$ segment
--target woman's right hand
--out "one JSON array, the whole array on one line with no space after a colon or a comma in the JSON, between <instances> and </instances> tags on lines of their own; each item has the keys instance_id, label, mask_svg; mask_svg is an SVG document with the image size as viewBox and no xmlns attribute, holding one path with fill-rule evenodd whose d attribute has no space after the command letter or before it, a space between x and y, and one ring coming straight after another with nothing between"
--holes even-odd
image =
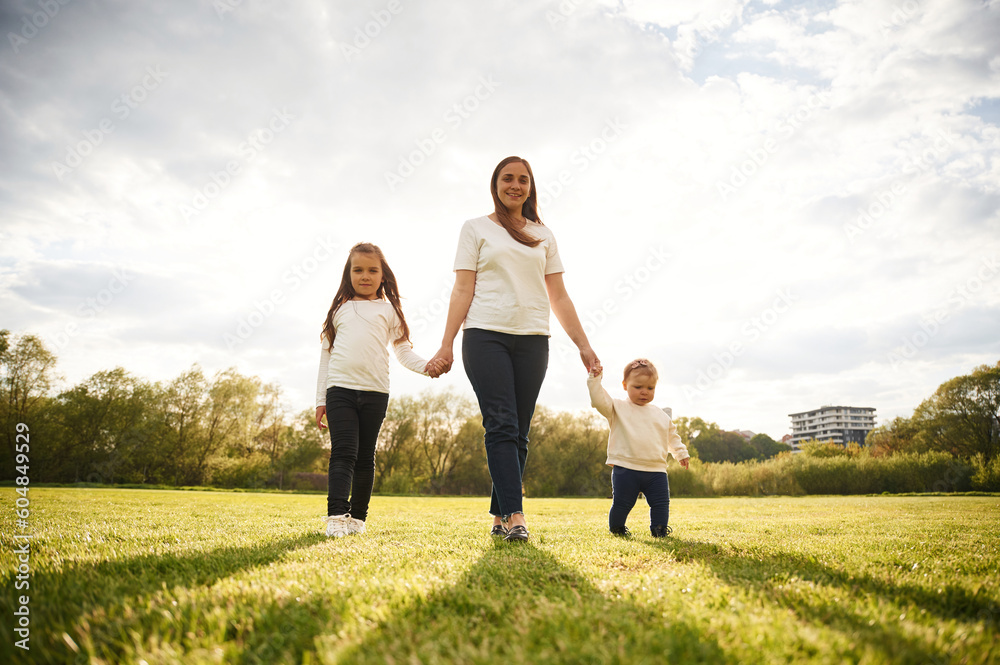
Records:
<instances>
[{"instance_id":1,"label":"woman's right hand","mask_svg":"<svg viewBox=\"0 0 1000 665\"><path fill-rule=\"evenodd\" d=\"M320 406L316 408L316 423L320 429L325 429L326 425L323 424L322 419L326 414L326 406Z\"/></svg>"},{"instance_id":2,"label":"woman's right hand","mask_svg":"<svg viewBox=\"0 0 1000 665\"><path fill-rule=\"evenodd\" d=\"M589 346L580 347L580 356L583 363L589 372L594 372L601 373L603 370L600 361L593 349Z\"/></svg>"}]
</instances>

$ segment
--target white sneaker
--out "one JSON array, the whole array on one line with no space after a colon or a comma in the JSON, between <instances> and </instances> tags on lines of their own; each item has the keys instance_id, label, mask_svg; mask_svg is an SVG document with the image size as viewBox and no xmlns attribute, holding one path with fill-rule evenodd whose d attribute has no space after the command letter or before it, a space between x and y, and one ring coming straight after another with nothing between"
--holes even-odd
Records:
<instances>
[{"instance_id":1,"label":"white sneaker","mask_svg":"<svg viewBox=\"0 0 1000 665\"><path fill-rule=\"evenodd\" d=\"M350 518L352 525L350 533L359 534L364 534L366 529L365 528L365 522L354 518Z\"/></svg>"},{"instance_id":2,"label":"white sneaker","mask_svg":"<svg viewBox=\"0 0 1000 665\"><path fill-rule=\"evenodd\" d=\"M336 515L325 517L326 525L326 535L330 537L342 537L352 533L353 521L348 514Z\"/></svg>"}]
</instances>

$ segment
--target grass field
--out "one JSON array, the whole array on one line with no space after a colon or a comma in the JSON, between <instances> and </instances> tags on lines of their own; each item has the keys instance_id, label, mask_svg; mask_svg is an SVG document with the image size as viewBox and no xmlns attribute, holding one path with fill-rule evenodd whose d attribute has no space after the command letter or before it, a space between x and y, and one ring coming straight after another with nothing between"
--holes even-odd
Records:
<instances>
[{"instance_id":1,"label":"grass field","mask_svg":"<svg viewBox=\"0 0 1000 665\"><path fill-rule=\"evenodd\" d=\"M486 499L376 497L365 535L329 540L320 532L326 497L310 495L87 489L30 489L30 591L15 591L14 490L5 487L2 518L4 586L0 662L247 663L1000 663L1000 497L821 497L736 499L675 499L670 506L674 537L661 541L650 537L641 503L630 516L633 539L618 539L606 533L607 500L529 498L525 504L533 539L527 544L495 543L487 535ZM29 595L30 653L15 647L14 612L19 594Z\"/></svg>"}]
</instances>

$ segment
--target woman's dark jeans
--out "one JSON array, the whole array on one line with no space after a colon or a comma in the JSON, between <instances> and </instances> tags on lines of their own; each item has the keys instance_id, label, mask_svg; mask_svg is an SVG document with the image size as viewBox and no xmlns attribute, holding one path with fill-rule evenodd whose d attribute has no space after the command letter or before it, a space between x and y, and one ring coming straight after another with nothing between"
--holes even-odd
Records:
<instances>
[{"instance_id":1,"label":"woman's dark jeans","mask_svg":"<svg viewBox=\"0 0 1000 665\"><path fill-rule=\"evenodd\" d=\"M357 390L335 386L328 388L326 395L326 412L331 441L331 449L328 479L328 515L350 514L355 519L366 520L374 481L374 464L376 443L379 431L387 411L388 393Z\"/></svg>"},{"instance_id":2,"label":"woman's dark jeans","mask_svg":"<svg viewBox=\"0 0 1000 665\"><path fill-rule=\"evenodd\" d=\"M549 346L547 335L520 335L470 328L463 332L462 350L464 366L478 400L482 416L488 465L493 484L490 513L507 519L511 514L522 513L522 478L528 451L528 433L536 402L547 368Z\"/></svg>"},{"instance_id":3,"label":"woman's dark jeans","mask_svg":"<svg viewBox=\"0 0 1000 665\"><path fill-rule=\"evenodd\" d=\"M637 501L640 492L644 495L650 507L650 528L668 525L670 497L667 472L646 472L615 466L612 470L613 503L609 513L609 527L612 532L618 532L625 527L627 517Z\"/></svg>"}]
</instances>

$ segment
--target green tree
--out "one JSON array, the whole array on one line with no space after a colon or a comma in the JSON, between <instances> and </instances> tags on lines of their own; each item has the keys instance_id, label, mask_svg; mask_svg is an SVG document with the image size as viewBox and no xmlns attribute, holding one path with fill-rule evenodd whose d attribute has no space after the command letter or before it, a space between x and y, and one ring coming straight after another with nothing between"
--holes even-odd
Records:
<instances>
[{"instance_id":1,"label":"green tree","mask_svg":"<svg viewBox=\"0 0 1000 665\"><path fill-rule=\"evenodd\" d=\"M721 431L718 425L713 422L708 422L699 417L678 417L672 419L678 433L689 452L692 458L698 459L697 448L695 442L696 438L703 432L714 430L715 431Z\"/></svg>"},{"instance_id":2,"label":"green tree","mask_svg":"<svg viewBox=\"0 0 1000 665\"><path fill-rule=\"evenodd\" d=\"M1 330L0 335L0 422L8 452L0 466L0 478L9 479L14 477L13 465L18 423L25 423L29 428L29 441L34 452L34 442L38 440L39 426L45 416L43 412L53 385L58 378L55 374L56 357L37 336L27 334L11 338L9 330Z\"/></svg>"},{"instance_id":3,"label":"green tree","mask_svg":"<svg viewBox=\"0 0 1000 665\"><path fill-rule=\"evenodd\" d=\"M313 409L306 409L298 414L292 423L286 426L282 436L282 453L277 462L278 484L279 489L284 489L289 477L295 474L320 475L324 476L329 458L330 440L325 430L318 428L315 423L315 413Z\"/></svg>"},{"instance_id":4,"label":"green tree","mask_svg":"<svg viewBox=\"0 0 1000 665\"><path fill-rule=\"evenodd\" d=\"M204 449L212 444L205 430L205 419L207 408L208 383L200 366L196 364L172 381L166 388L161 406L162 433L160 437L164 475L163 480L173 485L185 485L200 484L205 480L198 469L203 469L201 461L207 458Z\"/></svg>"},{"instance_id":5,"label":"green tree","mask_svg":"<svg viewBox=\"0 0 1000 665\"><path fill-rule=\"evenodd\" d=\"M681 437L681 441L690 449L695 439L699 437L701 433L711 430L721 431L715 423L705 421L698 417L690 418L686 416L671 419L677 429L677 434Z\"/></svg>"},{"instance_id":6,"label":"green tree","mask_svg":"<svg viewBox=\"0 0 1000 665\"><path fill-rule=\"evenodd\" d=\"M956 456L967 458L980 453L988 460L997 456L1000 451L1000 362L993 366L985 365L976 368L971 374L953 378L943 383L931 397L926 400L915 410L913 418L920 429L915 438L920 447L947 451Z\"/></svg>"},{"instance_id":7,"label":"green tree","mask_svg":"<svg viewBox=\"0 0 1000 665\"><path fill-rule=\"evenodd\" d=\"M870 450L872 455L878 457L887 456L907 451L914 450L914 441L919 428L916 422L910 418L897 417L876 427L867 434L865 444Z\"/></svg>"},{"instance_id":8,"label":"green tree","mask_svg":"<svg viewBox=\"0 0 1000 665\"><path fill-rule=\"evenodd\" d=\"M230 487L261 487L269 483L284 487L282 459L285 453L287 420L281 401L280 390L276 384L265 384L257 377L244 376L233 367L216 374L207 390L203 420L203 445L198 447L194 460L193 475L213 484L219 484Z\"/></svg>"},{"instance_id":9,"label":"green tree","mask_svg":"<svg viewBox=\"0 0 1000 665\"><path fill-rule=\"evenodd\" d=\"M470 417L463 426L458 436L458 444L451 469L442 489L443 493L461 495L489 495L492 488L492 480L489 473L484 442L484 430L481 423L481 419L478 413Z\"/></svg>"},{"instance_id":10,"label":"green tree","mask_svg":"<svg viewBox=\"0 0 1000 665\"><path fill-rule=\"evenodd\" d=\"M125 481L142 482L145 457L150 454L151 436L150 422L154 419L155 387L119 367L112 370L99 371L82 383L60 394L52 404L59 427L55 451L46 464L49 479L64 482L81 482L112 483Z\"/></svg>"},{"instance_id":11,"label":"green tree","mask_svg":"<svg viewBox=\"0 0 1000 665\"><path fill-rule=\"evenodd\" d=\"M253 428L252 439L254 447L266 456L273 467L284 452L282 434L284 430L287 415L282 404L280 387L274 383L265 384L255 377L253 379L257 386L256 399L250 404L253 408Z\"/></svg>"},{"instance_id":12,"label":"green tree","mask_svg":"<svg viewBox=\"0 0 1000 665\"><path fill-rule=\"evenodd\" d=\"M610 492L610 467L606 466L608 433L607 421L595 412L572 413L555 411L539 406L535 411L529 435L529 455L524 478L525 492L531 496L607 496Z\"/></svg>"},{"instance_id":13,"label":"green tree","mask_svg":"<svg viewBox=\"0 0 1000 665\"><path fill-rule=\"evenodd\" d=\"M438 392L427 389L420 394L416 404L418 414L415 423L414 453L419 456L426 475L427 488L431 493L440 494L447 482L447 478L460 454L477 435L474 425L477 412L476 405L469 398L459 395L450 389Z\"/></svg>"},{"instance_id":14,"label":"green tree","mask_svg":"<svg viewBox=\"0 0 1000 665\"><path fill-rule=\"evenodd\" d=\"M380 431L376 450L374 491L408 493L416 490L415 479L419 474L419 460L414 450L419 412L419 407L416 399L409 395L404 395L397 398L390 398L387 408L387 412Z\"/></svg>"},{"instance_id":15,"label":"green tree","mask_svg":"<svg viewBox=\"0 0 1000 665\"><path fill-rule=\"evenodd\" d=\"M758 451L746 441L743 436L735 432L729 432L716 429L709 429L697 435L695 444L701 461L710 463L727 462L737 463L760 458Z\"/></svg>"},{"instance_id":16,"label":"green tree","mask_svg":"<svg viewBox=\"0 0 1000 665\"><path fill-rule=\"evenodd\" d=\"M749 444L758 452L758 459L769 459L774 457L783 452L791 451L791 446L776 441L766 434L761 433L755 435L750 439Z\"/></svg>"}]
</instances>

